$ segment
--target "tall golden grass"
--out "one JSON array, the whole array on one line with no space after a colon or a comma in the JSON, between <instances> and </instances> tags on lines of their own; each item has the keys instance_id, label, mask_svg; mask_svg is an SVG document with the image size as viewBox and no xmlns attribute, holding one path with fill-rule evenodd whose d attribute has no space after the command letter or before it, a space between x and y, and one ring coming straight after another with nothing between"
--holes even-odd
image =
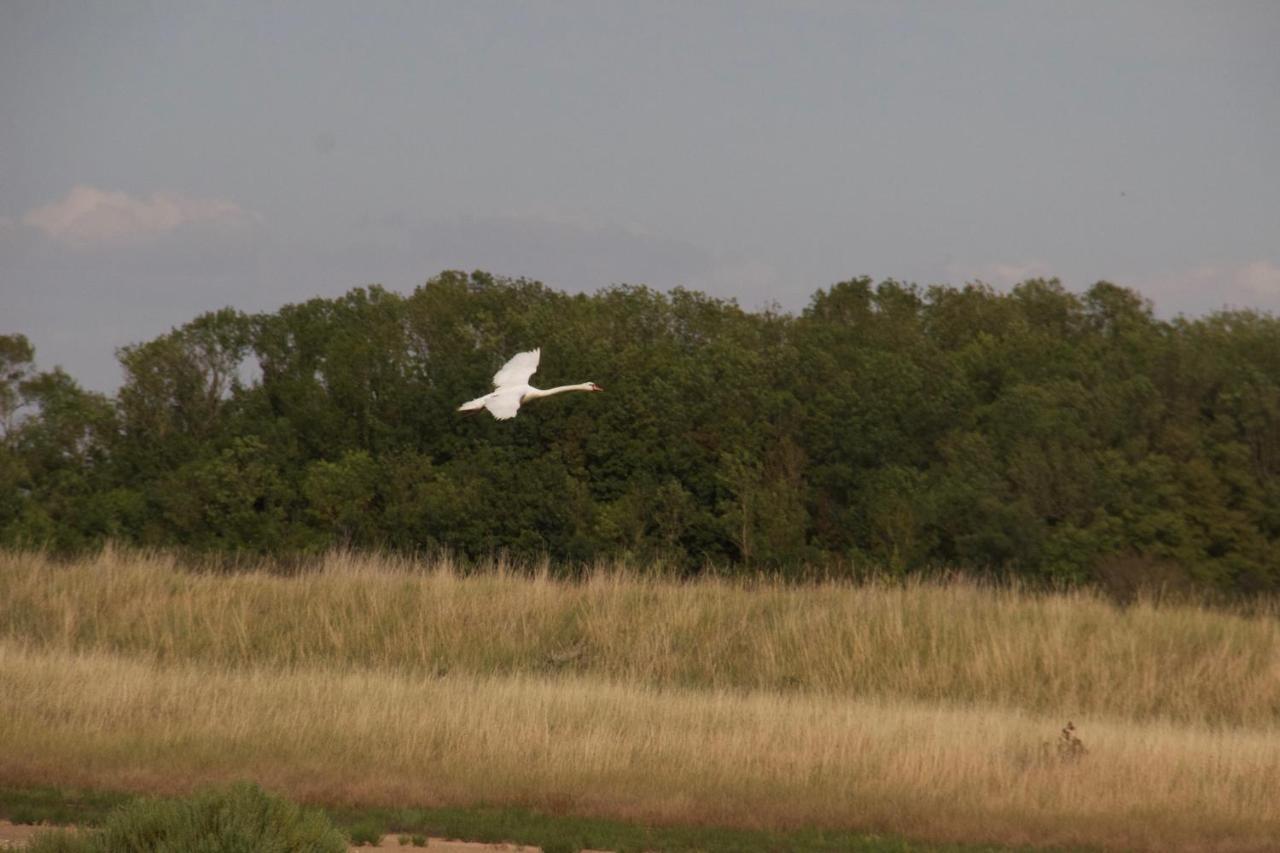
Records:
<instances>
[{"instance_id":1,"label":"tall golden grass","mask_svg":"<svg viewBox=\"0 0 1280 853\"><path fill-rule=\"evenodd\" d=\"M1065 716L1084 714L1229 725L1273 725L1280 721L1280 621L1274 608L1253 614L1144 602L1122 608L1088 591L1040 595L968 582L787 585L710 579L691 583L640 577L626 571L601 569L579 584L552 580L544 571L526 575L500 565L491 571L465 576L447 559L423 565L399 559L338 553L319 560L311 573L287 578L261 571L230 574L181 570L172 555L109 551L65 566L38 553L0 552L0 635L49 649L109 651L161 661L243 666L370 668L406 673L537 674L569 672L646 685L818 692L837 696L1001 706Z\"/></svg>"},{"instance_id":2,"label":"tall golden grass","mask_svg":"<svg viewBox=\"0 0 1280 853\"><path fill-rule=\"evenodd\" d=\"M711 580L683 583L601 570L579 584L501 569L469 576L451 566L336 554L312 572L287 578L257 571L226 575L182 570L166 555L109 551L65 566L33 553L0 553L0 781L176 791L209 781L251 777L276 790L313 801L391 804L505 803L624 818L769 827L808 825L876 830L935 840L1073 843L1156 850L1268 850L1280 843L1280 631L1274 610L1251 614L1145 602L1123 609L1085 592L1039 595L965 582L803 586ZM1088 754L1059 753L1058 730L1073 719Z\"/></svg>"}]
</instances>

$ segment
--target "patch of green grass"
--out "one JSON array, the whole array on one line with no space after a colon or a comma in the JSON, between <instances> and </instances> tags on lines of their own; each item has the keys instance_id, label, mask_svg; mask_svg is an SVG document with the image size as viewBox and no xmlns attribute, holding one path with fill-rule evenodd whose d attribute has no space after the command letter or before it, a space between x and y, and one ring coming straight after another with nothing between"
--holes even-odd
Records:
<instances>
[{"instance_id":1,"label":"patch of green grass","mask_svg":"<svg viewBox=\"0 0 1280 853\"><path fill-rule=\"evenodd\" d=\"M302 808L282 798L268 794L255 784L242 782L227 786L202 790L189 797L172 799L137 798L112 811L100 828L79 832L52 830L35 835L29 846L30 853L115 853L119 851L152 851L156 853L182 853L189 850L204 853L240 853L247 851L282 853L306 850L315 853L346 853L346 839L321 811Z\"/></svg>"},{"instance_id":2,"label":"patch of green grass","mask_svg":"<svg viewBox=\"0 0 1280 853\"><path fill-rule=\"evenodd\" d=\"M16 809L7 817L12 823L22 825L31 825L41 823L36 811L24 806Z\"/></svg>"},{"instance_id":3,"label":"patch of green grass","mask_svg":"<svg viewBox=\"0 0 1280 853\"><path fill-rule=\"evenodd\" d=\"M542 847L543 853L578 853L583 848L579 845L574 845L568 842L562 841L553 841L545 843Z\"/></svg>"},{"instance_id":4,"label":"patch of green grass","mask_svg":"<svg viewBox=\"0 0 1280 853\"><path fill-rule=\"evenodd\" d=\"M775 832L687 826L657 827L600 819L547 814L519 808L476 807L468 808L394 809L327 809L338 826L351 826L358 822L380 826L386 833L411 833L419 835L493 843L504 842L539 846L547 853L560 850L575 853L583 848L602 849L626 853L649 851L669 851L673 853L769 853L792 850L796 853L835 853L842 850L857 853L1005 853L1038 849L972 845L927 844L861 833L814 830Z\"/></svg>"},{"instance_id":5,"label":"patch of green grass","mask_svg":"<svg viewBox=\"0 0 1280 853\"><path fill-rule=\"evenodd\" d=\"M92 791L47 787L26 787L22 788L0 787L0 817L14 823L92 826L99 826L114 809L138 798L135 794L110 791Z\"/></svg>"},{"instance_id":6,"label":"patch of green grass","mask_svg":"<svg viewBox=\"0 0 1280 853\"><path fill-rule=\"evenodd\" d=\"M610 820L548 814L525 809L480 806L468 808L320 808L355 844L374 843L384 834L409 834L415 845L426 845L428 836L483 842L508 842L542 847L544 851L577 851L586 847L628 853L662 851L672 853L819 853L1001 853L1049 849L1043 848L950 844L929 844L861 833L818 830L779 832L684 826L656 827ZM122 792L65 790L54 788L0 788L0 817L12 820L19 812L31 822L101 826L116 808L138 802L161 802ZM50 846L44 853L73 853L80 848Z\"/></svg>"},{"instance_id":7,"label":"patch of green grass","mask_svg":"<svg viewBox=\"0 0 1280 853\"><path fill-rule=\"evenodd\" d=\"M386 824L373 818L363 818L345 827L352 845L357 846L367 845L377 847L386 828Z\"/></svg>"}]
</instances>

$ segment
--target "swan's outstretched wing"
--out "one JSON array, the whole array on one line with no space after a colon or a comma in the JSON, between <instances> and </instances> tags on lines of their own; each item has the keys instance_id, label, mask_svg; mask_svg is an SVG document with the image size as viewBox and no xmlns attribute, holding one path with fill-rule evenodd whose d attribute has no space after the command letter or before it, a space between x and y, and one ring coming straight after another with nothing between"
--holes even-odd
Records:
<instances>
[{"instance_id":1,"label":"swan's outstretched wing","mask_svg":"<svg viewBox=\"0 0 1280 853\"><path fill-rule=\"evenodd\" d=\"M523 388L518 386L513 388L502 389L467 402L461 405L457 411L469 412L487 409L495 419L502 420L513 418L516 414L521 404L523 396Z\"/></svg>"},{"instance_id":2,"label":"swan's outstretched wing","mask_svg":"<svg viewBox=\"0 0 1280 853\"><path fill-rule=\"evenodd\" d=\"M496 420L506 420L515 417L521 405L522 393L519 388L504 392L497 392L490 395L485 399L484 405ZM535 363L537 357L534 350Z\"/></svg>"},{"instance_id":3,"label":"swan's outstretched wing","mask_svg":"<svg viewBox=\"0 0 1280 853\"><path fill-rule=\"evenodd\" d=\"M507 386L520 386L527 385L531 377L537 370L540 358L540 348L520 353L513 357L494 375L493 380L494 387L500 389ZM518 409L519 400L517 399L516 405Z\"/></svg>"},{"instance_id":4,"label":"swan's outstretched wing","mask_svg":"<svg viewBox=\"0 0 1280 853\"><path fill-rule=\"evenodd\" d=\"M485 407L487 400L490 395L486 395L464 403L459 406L458 411L468 412L469 411L476 411Z\"/></svg>"}]
</instances>

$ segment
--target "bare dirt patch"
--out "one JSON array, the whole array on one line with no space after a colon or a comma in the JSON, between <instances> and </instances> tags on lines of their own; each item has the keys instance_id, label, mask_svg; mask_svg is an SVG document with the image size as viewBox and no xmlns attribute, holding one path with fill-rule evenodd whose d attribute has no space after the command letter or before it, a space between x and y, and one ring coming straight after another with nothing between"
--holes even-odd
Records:
<instances>
[{"instance_id":1,"label":"bare dirt patch","mask_svg":"<svg viewBox=\"0 0 1280 853\"><path fill-rule=\"evenodd\" d=\"M541 848L508 844L491 844L430 838L427 847L415 847L410 844L401 844L396 835L388 835L383 837L377 849L425 850L431 853L477 853L481 851L510 851L514 853L539 853ZM375 849L367 846L348 848L352 851L357 851Z\"/></svg>"}]
</instances>

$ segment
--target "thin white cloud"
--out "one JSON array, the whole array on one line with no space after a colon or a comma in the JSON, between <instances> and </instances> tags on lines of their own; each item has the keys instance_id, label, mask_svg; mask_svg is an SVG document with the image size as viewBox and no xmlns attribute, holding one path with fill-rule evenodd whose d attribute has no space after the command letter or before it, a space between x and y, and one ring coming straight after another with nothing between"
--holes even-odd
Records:
<instances>
[{"instance_id":1,"label":"thin white cloud","mask_svg":"<svg viewBox=\"0 0 1280 853\"><path fill-rule=\"evenodd\" d=\"M1212 291L1228 295L1253 294L1259 296L1269 296L1280 295L1280 269L1267 260L1261 260L1238 266L1203 266L1157 279L1160 284L1184 291Z\"/></svg>"},{"instance_id":2,"label":"thin white cloud","mask_svg":"<svg viewBox=\"0 0 1280 853\"><path fill-rule=\"evenodd\" d=\"M190 226L243 229L259 221L260 217L232 202L219 199L198 199L167 192L156 192L145 198L137 198L122 192L107 191L79 184L63 199L29 211L22 218L23 224L36 228L52 240L76 249L132 245Z\"/></svg>"},{"instance_id":3,"label":"thin white cloud","mask_svg":"<svg viewBox=\"0 0 1280 853\"><path fill-rule=\"evenodd\" d=\"M482 270L499 275L529 277L569 291L590 291L616 283L645 284L660 288L685 283L710 266L708 252L686 241L642 233L613 223L585 221L568 217L526 216L465 217L418 222L410 215L394 215L360 224L353 242L334 242L312 255L323 260L325 278L340 274L345 281L404 281L411 286L444 269Z\"/></svg>"},{"instance_id":4,"label":"thin white cloud","mask_svg":"<svg viewBox=\"0 0 1280 853\"><path fill-rule=\"evenodd\" d=\"M1265 310L1280 310L1280 267L1267 258L1250 262L1237 265L1207 265L1151 277L1134 283L1137 289L1154 299L1158 306L1167 306L1170 310L1194 313L1215 310L1226 306L1261 308Z\"/></svg>"},{"instance_id":5,"label":"thin white cloud","mask_svg":"<svg viewBox=\"0 0 1280 853\"><path fill-rule=\"evenodd\" d=\"M1051 277L1053 273L1049 265L1041 260L1027 260L1025 261L999 261L982 264L969 264L954 262L947 265L946 272L951 279L962 281L979 281L998 287L1011 287L1029 279Z\"/></svg>"},{"instance_id":6,"label":"thin white cloud","mask_svg":"<svg viewBox=\"0 0 1280 853\"><path fill-rule=\"evenodd\" d=\"M735 297L748 307L754 307L760 302L773 300L779 289L781 276L776 268L758 259L737 257L717 257L712 260L708 269L691 277L686 284L692 289L700 290L719 297Z\"/></svg>"},{"instance_id":7,"label":"thin white cloud","mask_svg":"<svg viewBox=\"0 0 1280 853\"><path fill-rule=\"evenodd\" d=\"M1280 267L1265 259L1248 264L1235 272L1235 280L1242 288L1264 297L1273 297L1280 296Z\"/></svg>"}]
</instances>

